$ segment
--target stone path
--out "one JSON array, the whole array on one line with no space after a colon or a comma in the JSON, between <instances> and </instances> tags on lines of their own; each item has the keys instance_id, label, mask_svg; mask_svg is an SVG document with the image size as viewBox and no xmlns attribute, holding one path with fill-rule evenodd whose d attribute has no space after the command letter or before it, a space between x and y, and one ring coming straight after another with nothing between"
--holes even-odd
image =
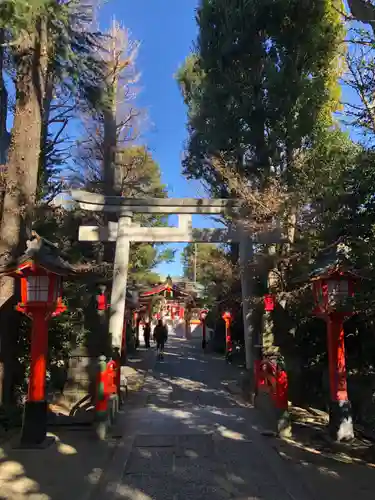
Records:
<instances>
[{"instance_id":1,"label":"stone path","mask_svg":"<svg viewBox=\"0 0 375 500\"><path fill-rule=\"evenodd\" d=\"M17 449L20 431L15 430L12 439L0 444L0 500L87 500L92 496L105 471L109 468L115 453L120 442L115 432L106 442L101 442L96 439L93 429L89 427L63 427L50 427L49 435L56 439L55 444L43 450L23 450ZM125 409L136 402L139 396L137 392L132 392L140 387L148 370L155 365L155 355L140 348L137 354L130 357L127 373L129 377L129 396Z\"/></svg>"},{"instance_id":2,"label":"stone path","mask_svg":"<svg viewBox=\"0 0 375 500\"><path fill-rule=\"evenodd\" d=\"M144 406L129 410L123 423L124 439L113 460L112 465L95 496L95 500L119 499L126 500L173 500L192 499L196 500L257 499L267 500L310 499L303 486L294 476L290 468L261 436L258 430L258 415L251 407L235 400L225 388L238 374L237 369L225 364L222 358L202 353L198 341L194 344L171 336L164 361L158 362L154 371L147 378L144 390Z\"/></svg>"},{"instance_id":3,"label":"stone path","mask_svg":"<svg viewBox=\"0 0 375 500\"><path fill-rule=\"evenodd\" d=\"M0 500L229 500L353 500L373 500L375 493L375 468L331 458L309 447L308 443L288 442L262 436L261 418L258 412L226 390L238 378L238 369L225 363L220 356L202 353L199 339L188 341L171 336L168 343L165 361L154 363L141 363L138 370L142 377L146 376L143 389L130 395L111 438L106 442L95 441L89 431L58 431L58 444L42 451L17 451L9 444L0 448Z\"/></svg>"}]
</instances>

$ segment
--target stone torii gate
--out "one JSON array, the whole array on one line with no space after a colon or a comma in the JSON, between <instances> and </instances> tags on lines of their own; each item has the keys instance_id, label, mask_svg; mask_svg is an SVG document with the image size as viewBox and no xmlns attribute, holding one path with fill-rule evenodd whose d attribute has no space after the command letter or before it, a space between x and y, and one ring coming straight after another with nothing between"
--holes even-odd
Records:
<instances>
[{"instance_id":1,"label":"stone torii gate","mask_svg":"<svg viewBox=\"0 0 375 500\"><path fill-rule=\"evenodd\" d=\"M242 205L238 200L181 198L149 198L141 199L102 195L80 190L72 190L72 197L79 205L81 209L94 212L117 213L119 222L109 222L108 227L88 226L79 226L79 241L112 241L116 244L111 301L111 311L109 325L109 331L114 349L120 349L121 345L125 307L130 242L188 243L193 242L216 243L238 243L240 258L245 347L246 353L246 366L249 371L253 368L251 311L250 300L252 293L251 278L247 271L252 260L254 243L271 244L281 241L281 235L278 229L250 235L241 221L243 215ZM230 215L234 221L230 229L193 229L192 224L192 214L211 215ZM165 215L178 214L178 227L145 227L132 223L132 216L136 213Z\"/></svg>"}]
</instances>

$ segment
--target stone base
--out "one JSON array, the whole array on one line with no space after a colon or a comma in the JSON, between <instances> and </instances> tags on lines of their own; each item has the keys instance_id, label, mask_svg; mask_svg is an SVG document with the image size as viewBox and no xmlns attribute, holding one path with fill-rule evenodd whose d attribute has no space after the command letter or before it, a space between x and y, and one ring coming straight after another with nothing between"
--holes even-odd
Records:
<instances>
[{"instance_id":1,"label":"stone base","mask_svg":"<svg viewBox=\"0 0 375 500\"><path fill-rule=\"evenodd\" d=\"M111 428L115 423L117 415L119 411L119 400L118 395L112 394L108 400L108 404L107 411L101 413L97 413L95 419L95 434L99 440L105 440Z\"/></svg>"},{"instance_id":2,"label":"stone base","mask_svg":"<svg viewBox=\"0 0 375 500\"><path fill-rule=\"evenodd\" d=\"M254 386L255 384L254 373L251 371L246 370L241 380L241 389L244 396L246 400L250 402L250 404L255 405L255 391Z\"/></svg>"},{"instance_id":3,"label":"stone base","mask_svg":"<svg viewBox=\"0 0 375 500\"><path fill-rule=\"evenodd\" d=\"M264 426L269 434L281 437L291 437L292 433L291 418L288 409L282 409L276 408L272 399L267 392L259 392L254 399L254 406L259 409L262 415L262 422Z\"/></svg>"},{"instance_id":4,"label":"stone base","mask_svg":"<svg viewBox=\"0 0 375 500\"><path fill-rule=\"evenodd\" d=\"M292 436L292 429L291 416L288 410L288 409L283 410L279 409L275 409L276 416L277 434L278 436L286 438L291 438Z\"/></svg>"},{"instance_id":5,"label":"stone base","mask_svg":"<svg viewBox=\"0 0 375 500\"><path fill-rule=\"evenodd\" d=\"M354 430L352 417L351 410L351 405L350 401L330 401L329 424L329 431L331 438L337 441L349 441L354 439Z\"/></svg>"},{"instance_id":6,"label":"stone base","mask_svg":"<svg viewBox=\"0 0 375 500\"><path fill-rule=\"evenodd\" d=\"M109 428L109 424L108 420L104 420L102 421L97 421L95 424L95 433L97 438L102 441L106 440L108 433Z\"/></svg>"},{"instance_id":7,"label":"stone base","mask_svg":"<svg viewBox=\"0 0 375 500\"><path fill-rule=\"evenodd\" d=\"M25 443L21 441L15 446L14 445L14 449L19 450L42 450L48 448L52 445L56 443L56 438L53 436L47 436L44 441L38 444L29 443Z\"/></svg>"},{"instance_id":8,"label":"stone base","mask_svg":"<svg viewBox=\"0 0 375 500\"><path fill-rule=\"evenodd\" d=\"M28 401L25 405L21 435L21 447L39 447L46 441L47 427L48 405L47 401L32 402Z\"/></svg>"}]
</instances>

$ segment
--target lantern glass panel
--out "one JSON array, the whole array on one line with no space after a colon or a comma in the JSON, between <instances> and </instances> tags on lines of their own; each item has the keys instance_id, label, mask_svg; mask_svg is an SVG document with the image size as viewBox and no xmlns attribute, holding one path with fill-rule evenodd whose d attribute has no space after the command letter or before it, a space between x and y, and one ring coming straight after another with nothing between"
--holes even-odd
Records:
<instances>
[{"instance_id":1,"label":"lantern glass panel","mask_svg":"<svg viewBox=\"0 0 375 500\"><path fill-rule=\"evenodd\" d=\"M62 281L60 276L55 276L54 286L52 299L54 303L55 302L56 302L61 295L61 291Z\"/></svg>"},{"instance_id":2,"label":"lantern glass panel","mask_svg":"<svg viewBox=\"0 0 375 500\"><path fill-rule=\"evenodd\" d=\"M329 303L332 307L337 304L341 301L348 296L349 292L348 287L348 281L343 279L344 280L330 280L327 282L328 288Z\"/></svg>"},{"instance_id":3,"label":"lantern glass panel","mask_svg":"<svg viewBox=\"0 0 375 500\"><path fill-rule=\"evenodd\" d=\"M319 282L318 283L316 286L316 297L317 303L320 307L321 306L324 304L323 295L322 284L323 283Z\"/></svg>"},{"instance_id":4,"label":"lantern glass panel","mask_svg":"<svg viewBox=\"0 0 375 500\"><path fill-rule=\"evenodd\" d=\"M28 302L48 302L49 282L49 276L29 276L27 279L27 298Z\"/></svg>"}]
</instances>

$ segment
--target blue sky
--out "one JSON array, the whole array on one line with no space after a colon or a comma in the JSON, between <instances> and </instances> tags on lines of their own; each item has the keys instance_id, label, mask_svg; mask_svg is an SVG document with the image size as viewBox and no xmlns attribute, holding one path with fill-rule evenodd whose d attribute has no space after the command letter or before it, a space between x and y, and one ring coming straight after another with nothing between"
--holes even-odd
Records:
<instances>
[{"instance_id":1,"label":"blue sky","mask_svg":"<svg viewBox=\"0 0 375 500\"><path fill-rule=\"evenodd\" d=\"M175 73L191 50L197 31L195 20L195 10L199 0L109 0L100 11L99 22L101 29L108 28L113 17L131 32L132 39L141 43L137 64L138 69L141 73L141 92L137 99L138 106L148 110L151 124L143 137L161 169L163 182L167 185L170 197L204 197L204 190L199 182L188 181L181 175L181 159L184 142L187 136L186 129L186 109L174 78ZM175 263L160 266L159 271L163 274L177 275L181 272L180 256L178 252ZM207 220L199 216L194 219L194 226L199 227L207 226ZM181 249L184 245L173 245L173 248ZM173 225L176 221L171 217L170 221Z\"/></svg>"},{"instance_id":2,"label":"blue sky","mask_svg":"<svg viewBox=\"0 0 375 500\"><path fill-rule=\"evenodd\" d=\"M163 182L167 185L170 197L201 197L205 195L203 188L199 182L186 180L181 174L181 160L184 143L187 137L186 126L186 109L174 78L175 73L191 50L197 34L197 27L195 21L195 11L199 0L106 0L105 5L100 9L99 24L101 29L108 29L113 17L131 32L131 38L141 43L137 64L137 68L141 73L141 92L137 99L138 106L148 111L151 124L142 136L161 169ZM161 265L158 269L161 274L177 275L181 273L180 252L184 245L172 245L178 250L174 264ZM194 227L212 226L212 222L198 215L194 220ZM343 100L352 102L358 100L349 88L343 88ZM169 222L175 225L176 219L171 217ZM359 138L349 129L354 139Z\"/></svg>"}]
</instances>

